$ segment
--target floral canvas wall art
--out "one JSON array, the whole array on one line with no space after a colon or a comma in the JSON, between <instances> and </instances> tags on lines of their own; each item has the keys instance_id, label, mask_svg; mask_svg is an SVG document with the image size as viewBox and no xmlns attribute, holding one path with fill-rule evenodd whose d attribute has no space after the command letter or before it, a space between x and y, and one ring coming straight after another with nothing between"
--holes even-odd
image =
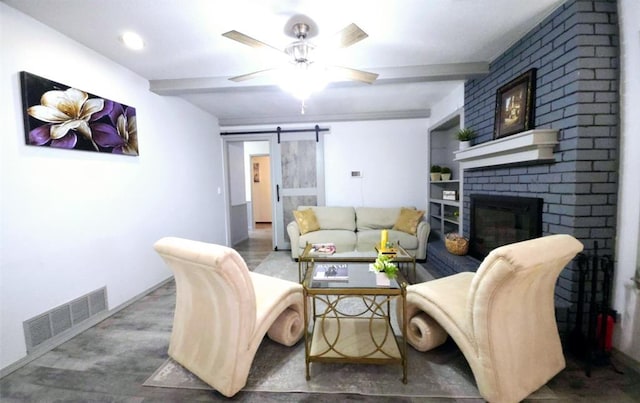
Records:
<instances>
[{"instance_id":1,"label":"floral canvas wall art","mask_svg":"<svg viewBox=\"0 0 640 403\"><path fill-rule=\"evenodd\" d=\"M25 140L28 145L138 156L138 146L135 108L82 91L27 72L20 73L24 114Z\"/></svg>"}]
</instances>

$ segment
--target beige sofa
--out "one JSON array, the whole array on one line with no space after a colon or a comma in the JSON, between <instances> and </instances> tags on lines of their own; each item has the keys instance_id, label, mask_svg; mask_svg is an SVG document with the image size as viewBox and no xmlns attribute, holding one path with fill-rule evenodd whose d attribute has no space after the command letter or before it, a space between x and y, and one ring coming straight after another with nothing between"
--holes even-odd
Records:
<instances>
[{"instance_id":1,"label":"beige sofa","mask_svg":"<svg viewBox=\"0 0 640 403\"><path fill-rule=\"evenodd\" d=\"M388 242L397 242L420 261L426 258L427 239L431 228L424 217L418 223L415 235L402 231L392 229L400 214L402 208L343 207L321 206L298 206L299 211L310 209L314 210L320 229L302 234L298 224L295 220L286 225L291 244L291 255L295 260L302 253L307 243L335 243L337 252L356 251L369 251L374 249L375 244L379 242L382 229L388 229Z\"/></svg>"}]
</instances>

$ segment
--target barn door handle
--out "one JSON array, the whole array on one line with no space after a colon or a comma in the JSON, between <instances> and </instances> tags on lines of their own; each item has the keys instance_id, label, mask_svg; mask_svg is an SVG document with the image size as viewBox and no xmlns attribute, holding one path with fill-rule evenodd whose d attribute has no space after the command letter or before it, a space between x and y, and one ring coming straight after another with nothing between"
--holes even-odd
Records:
<instances>
[{"instance_id":1,"label":"barn door handle","mask_svg":"<svg viewBox=\"0 0 640 403\"><path fill-rule=\"evenodd\" d=\"M280 188L278 183L276 186L276 190L277 202L281 201L280 200Z\"/></svg>"}]
</instances>

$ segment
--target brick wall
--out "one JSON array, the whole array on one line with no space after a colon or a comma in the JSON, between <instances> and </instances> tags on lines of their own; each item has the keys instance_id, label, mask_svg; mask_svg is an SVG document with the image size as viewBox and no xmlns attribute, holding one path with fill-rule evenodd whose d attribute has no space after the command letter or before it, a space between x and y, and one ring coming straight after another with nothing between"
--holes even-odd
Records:
<instances>
[{"instance_id":1,"label":"brick wall","mask_svg":"<svg viewBox=\"0 0 640 403\"><path fill-rule=\"evenodd\" d=\"M508 195L543 198L543 234L565 233L573 235L585 244L585 252L590 253L595 240L599 243L600 254L613 254L616 221L618 150L618 40L617 5L615 0L569 0L492 63L489 76L469 81L465 84L465 125L478 133L475 144L492 140L495 111L495 96L498 88L531 68L537 68L535 111L535 128L550 128L559 130L559 143L555 151L555 162L537 165L470 170L465 172L464 193L464 233L469 235L469 195L475 193ZM560 312L559 322L563 331L569 326L577 300L577 267L572 265L562 272L556 289L557 305L566 308Z\"/></svg>"}]
</instances>

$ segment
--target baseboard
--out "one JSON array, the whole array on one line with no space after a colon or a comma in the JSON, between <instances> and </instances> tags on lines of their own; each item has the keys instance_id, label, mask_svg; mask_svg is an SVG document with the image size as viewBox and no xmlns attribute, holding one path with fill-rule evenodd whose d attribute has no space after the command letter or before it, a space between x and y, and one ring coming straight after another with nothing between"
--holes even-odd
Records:
<instances>
[{"instance_id":1,"label":"baseboard","mask_svg":"<svg viewBox=\"0 0 640 403\"><path fill-rule=\"evenodd\" d=\"M173 275L121 304L110 310L99 313L87 319L77 326L59 334L36 347L28 354L15 362L0 370L0 379L19 369L30 362L40 357L62 344L106 319L139 300L151 292L163 286L173 280Z\"/></svg>"}]
</instances>

